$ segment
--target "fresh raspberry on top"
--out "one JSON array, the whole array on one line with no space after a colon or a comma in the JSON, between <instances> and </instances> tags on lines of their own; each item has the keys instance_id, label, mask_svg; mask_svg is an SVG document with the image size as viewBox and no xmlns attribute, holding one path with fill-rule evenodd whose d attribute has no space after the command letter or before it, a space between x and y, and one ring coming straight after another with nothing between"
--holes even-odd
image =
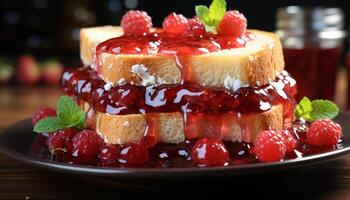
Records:
<instances>
[{"instance_id":1,"label":"fresh raspberry on top","mask_svg":"<svg viewBox=\"0 0 350 200\"><path fill-rule=\"evenodd\" d=\"M197 16L193 17L193 18L188 20L189 29L188 34L191 36L199 36L205 34L206 31L205 30L204 24L201 22Z\"/></svg>"},{"instance_id":2,"label":"fresh raspberry on top","mask_svg":"<svg viewBox=\"0 0 350 200\"><path fill-rule=\"evenodd\" d=\"M131 144L123 146L120 151L120 154L118 159L119 163L129 166L138 165L145 163L149 160L149 154L148 150L145 146L138 144L134 143L136 144Z\"/></svg>"},{"instance_id":3,"label":"fresh raspberry on top","mask_svg":"<svg viewBox=\"0 0 350 200\"><path fill-rule=\"evenodd\" d=\"M256 156L260 161L265 162L270 162L279 161L283 159L286 153L286 147L285 140L282 135L282 134L272 130L266 130L268 131L263 131L258 134L255 140L254 145L254 152Z\"/></svg>"},{"instance_id":4,"label":"fresh raspberry on top","mask_svg":"<svg viewBox=\"0 0 350 200\"><path fill-rule=\"evenodd\" d=\"M281 133L281 134L284 138L286 146L286 153L294 152L292 151L296 148L297 142L296 138L287 130L283 130L279 132Z\"/></svg>"},{"instance_id":5,"label":"fresh raspberry on top","mask_svg":"<svg viewBox=\"0 0 350 200\"><path fill-rule=\"evenodd\" d=\"M122 17L121 24L122 27L125 35L136 36L141 36L149 33L151 28L153 26L151 17L145 12L144 11L134 10L130 10Z\"/></svg>"},{"instance_id":6,"label":"fresh raspberry on top","mask_svg":"<svg viewBox=\"0 0 350 200\"><path fill-rule=\"evenodd\" d=\"M309 129L306 134L306 142L309 144L318 146L327 145L333 145L337 144L337 143L342 136L342 130L341 126L337 123L336 123L329 119L318 119L320 120L315 120L311 125Z\"/></svg>"},{"instance_id":7,"label":"fresh raspberry on top","mask_svg":"<svg viewBox=\"0 0 350 200\"><path fill-rule=\"evenodd\" d=\"M94 131L86 129L78 133L73 137L72 142L72 155L76 157L80 157L86 159L90 159L97 158L98 153L99 154L100 150L104 143L103 139Z\"/></svg>"},{"instance_id":8,"label":"fresh raspberry on top","mask_svg":"<svg viewBox=\"0 0 350 200\"><path fill-rule=\"evenodd\" d=\"M227 11L224 16L222 20L220 22L218 27L218 31L220 35L233 36L240 36L246 31L247 27L247 21L244 15L240 13L241 12L234 10L236 11Z\"/></svg>"},{"instance_id":9,"label":"fresh raspberry on top","mask_svg":"<svg viewBox=\"0 0 350 200\"><path fill-rule=\"evenodd\" d=\"M67 128L65 129L59 130L50 134L49 135L47 139L46 143L50 151L57 155L58 152L62 152L62 153L67 150L66 147L66 146L71 140L74 136L74 135L78 133L79 132L75 129L71 128Z\"/></svg>"},{"instance_id":10,"label":"fresh raspberry on top","mask_svg":"<svg viewBox=\"0 0 350 200\"><path fill-rule=\"evenodd\" d=\"M178 34L184 35L188 33L189 28L189 24L187 18L180 14L177 14L173 12L165 18L162 25L164 30L169 33Z\"/></svg>"},{"instance_id":11,"label":"fresh raspberry on top","mask_svg":"<svg viewBox=\"0 0 350 200\"><path fill-rule=\"evenodd\" d=\"M32 117L32 124L34 125L42 119L46 117L53 116L51 117L55 117L56 115L56 110L53 109L48 107L44 107L35 112L33 116Z\"/></svg>"},{"instance_id":12,"label":"fresh raspberry on top","mask_svg":"<svg viewBox=\"0 0 350 200\"><path fill-rule=\"evenodd\" d=\"M229 153L227 149L221 140L216 139L212 138L203 138L199 140L198 140L194 146L191 153L193 163L200 167L209 166L223 166L228 162L229 158Z\"/></svg>"}]
</instances>

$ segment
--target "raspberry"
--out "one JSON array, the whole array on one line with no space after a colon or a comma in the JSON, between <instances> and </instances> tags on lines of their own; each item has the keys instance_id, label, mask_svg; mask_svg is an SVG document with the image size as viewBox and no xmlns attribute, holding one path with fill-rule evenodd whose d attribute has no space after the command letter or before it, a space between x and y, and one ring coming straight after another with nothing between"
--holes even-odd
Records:
<instances>
[{"instance_id":1,"label":"raspberry","mask_svg":"<svg viewBox=\"0 0 350 200\"><path fill-rule=\"evenodd\" d=\"M118 161L122 164L129 165L139 165L144 163L148 161L149 159L149 153L147 148L142 145L138 144L130 144L121 148L119 157Z\"/></svg>"},{"instance_id":2,"label":"raspberry","mask_svg":"<svg viewBox=\"0 0 350 200\"><path fill-rule=\"evenodd\" d=\"M240 11L229 11L227 12L226 12L223 18L220 22L218 28L218 30L219 34L223 35L232 36L240 36L246 31L247 27L247 21L244 15L240 13L238 12Z\"/></svg>"},{"instance_id":3,"label":"raspberry","mask_svg":"<svg viewBox=\"0 0 350 200\"><path fill-rule=\"evenodd\" d=\"M317 146L328 145L333 145L337 144L337 143L342 136L342 129L340 125L336 123L329 119L318 119L320 120L315 120L311 125L309 129L306 134L306 142L309 144Z\"/></svg>"},{"instance_id":4,"label":"raspberry","mask_svg":"<svg viewBox=\"0 0 350 200\"><path fill-rule=\"evenodd\" d=\"M89 160L95 158L96 158L99 153L101 148L104 143L102 139L95 131L89 130L83 130L75 135L72 140L72 155L76 157L80 157Z\"/></svg>"},{"instance_id":5,"label":"raspberry","mask_svg":"<svg viewBox=\"0 0 350 200\"><path fill-rule=\"evenodd\" d=\"M180 14L177 14L173 12L164 19L163 24L163 28L166 32L175 34L179 34L184 35L188 33L189 28L189 24L187 18Z\"/></svg>"},{"instance_id":6,"label":"raspberry","mask_svg":"<svg viewBox=\"0 0 350 200\"><path fill-rule=\"evenodd\" d=\"M265 162L270 162L279 161L283 159L286 153L286 147L285 140L281 134L277 132L272 130L267 130L269 131L263 131L258 134L255 140L254 145L254 152L256 156L260 161Z\"/></svg>"},{"instance_id":7,"label":"raspberry","mask_svg":"<svg viewBox=\"0 0 350 200\"><path fill-rule=\"evenodd\" d=\"M122 17L121 24L122 27L125 35L134 36L141 36L149 33L152 26L153 26L151 17L145 12L136 10L133 10L129 11Z\"/></svg>"},{"instance_id":8,"label":"raspberry","mask_svg":"<svg viewBox=\"0 0 350 200\"><path fill-rule=\"evenodd\" d=\"M46 117L52 116L52 117L56 116L56 111L54 109L47 107L43 107L33 114L32 118L32 122L33 126L42 119Z\"/></svg>"},{"instance_id":9,"label":"raspberry","mask_svg":"<svg viewBox=\"0 0 350 200\"><path fill-rule=\"evenodd\" d=\"M203 24L196 15L195 17L192 17L194 18L188 20L189 30L189 32L188 30L190 36L195 36L197 37L202 35L206 33L205 28Z\"/></svg>"},{"instance_id":10,"label":"raspberry","mask_svg":"<svg viewBox=\"0 0 350 200\"><path fill-rule=\"evenodd\" d=\"M193 163L197 165L198 166L223 166L227 163L229 159L229 155L228 151L222 141L212 138L203 138L199 140L198 140L194 146L191 153Z\"/></svg>"},{"instance_id":11,"label":"raspberry","mask_svg":"<svg viewBox=\"0 0 350 200\"><path fill-rule=\"evenodd\" d=\"M107 145L101 149L98 156L100 165L105 166L112 166L117 164L117 160L119 155L119 149L117 146L111 145Z\"/></svg>"},{"instance_id":12,"label":"raspberry","mask_svg":"<svg viewBox=\"0 0 350 200\"><path fill-rule=\"evenodd\" d=\"M66 147L67 145L78 131L72 128L67 128L55 132L49 135L47 139L46 143L50 151L55 154L62 154L57 152L61 152L63 153L66 149L67 151Z\"/></svg>"},{"instance_id":13,"label":"raspberry","mask_svg":"<svg viewBox=\"0 0 350 200\"><path fill-rule=\"evenodd\" d=\"M283 130L280 132L284 138L286 146L286 153L291 153L295 148L297 144L297 141L295 137L287 130Z\"/></svg>"}]
</instances>

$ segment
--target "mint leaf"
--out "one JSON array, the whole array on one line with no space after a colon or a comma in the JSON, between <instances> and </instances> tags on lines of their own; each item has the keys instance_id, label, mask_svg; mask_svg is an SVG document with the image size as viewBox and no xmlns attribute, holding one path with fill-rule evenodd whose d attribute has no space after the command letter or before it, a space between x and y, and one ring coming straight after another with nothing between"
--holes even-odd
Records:
<instances>
[{"instance_id":1,"label":"mint leaf","mask_svg":"<svg viewBox=\"0 0 350 200\"><path fill-rule=\"evenodd\" d=\"M200 20L204 23L206 31L209 32L214 32L216 31L216 27L215 27L213 22L210 16L209 8L205 6L201 5L195 7L196 13L196 14Z\"/></svg>"},{"instance_id":2,"label":"mint leaf","mask_svg":"<svg viewBox=\"0 0 350 200\"><path fill-rule=\"evenodd\" d=\"M336 104L328 100L315 100L313 101L312 102L312 110L310 114L312 119L314 120L318 119L327 118L331 119L336 117L338 115L339 111L339 109Z\"/></svg>"},{"instance_id":3,"label":"mint leaf","mask_svg":"<svg viewBox=\"0 0 350 200\"><path fill-rule=\"evenodd\" d=\"M200 5L195 7L196 14L202 22L206 24L210 24L211 22L210 15L208 7L207 7L203 5Z\"/></svg>"},{"instance_id":4,"label":"mint leaf","mask_svg":"<svg viewBox=\"0 0 350 200\"><path fill-rule=\"evenodd\" d=\"M71 128L75 128L79 130L80 130L84 129L85 123L85 113L81 114L79 114L79 118L75 121L68 124L66 126L70 128L73 127Z\"/></svg>"},{"instance_id":5,"label":"mint leaf","mask_svg":"<svg viewBox=\"0 0 350 200\"><path fill-rule=\"evenodd\" d=\"M200 20L204 23L206 30L206 31L215 33L217 27L224 16L226 11L226 1L224 0L213 0L213 1L209 8L208 7L203 5L199 5L195 7L196 14Z\"/></svg>"},{"instance_id":6,"label":"mint leaf","mask_svg":"<svg viewBox=\"0 0 350 200\"><path fill-rule=\"evenodd\" d=\"M309 122L311 122L317 119L330 118L330 119L334 118L338 115L339 111L339 109L336 104L328 100L324 100L320 99L311 101L306 97L304 97L299 103L296 107L294 111L295 118L302 118Z\"/></svg>"},{"instance_id":7,"label":"mint leaf","mask_svg":"<svg viewBox=\"0 0 350 200\"><path fill-rule=\"evenodd\" d=\"M58 118L62 120L67 126L68 127L74 127L78 129L82 129L84 126L85 117L85 113L84 112L80 110L79 106L70 98L66 96L62 96L59 100L57 106L57 112Z\"/></svg>"},{"instance_id":8,"label":"mint leaf","mask_svg":"<svg viewBox=\"0 0 350 200\"><path fill-rule=\"evenodd\" d=\"M213 0L213 1L209 8L210 17L213 22L212 22L215 27L217 27L220 21L221 21L225 14L226 10L226 1L224 0Z\"/></svg>"},{"instance_id":9,"label":"mint leaf","mask_svg":"<svg viewBox=\"0 0 350 200\"><path fill-rule=\"evenodd\" d=\"M80 116L77 114L82 111L80 109L72 99L66 96L61 96L61 97L58 102L57 107L57 114L59 118L63 121L68 124L78 121Z\"/></svg>"},{"instance_id":10,"label":"mint leaf","mask_svg":"<svg viewBox=\"0 0 350 200\"><path fill-rule=\"evenodd\" d=\"M311 120L310 112L312 111L312 105L311 101L307 97L303 97L303 98L296 107L294 111L294 114L296 118L303 118L308 121Z\"/></svg>"},{"instance_id":11,"label":"mint leaf","mask_svg":"<svg viewBox=\"0 0 350 200\"><path fill-rule=\"evenodd\" d=\"M46 117L38 122L34 127L34 132L41 133L48 133L56 131L62 129L66 127L66 124L58 118L56 117Z\"/></svg>"},{"instance_id":12,"label":"mint leaf","mask_svg":"<svg viewBox=\"0 0 350 200\"><path fill-rule=\"evenodd\" d=\"M39 121L34 127L34 132L41 133L50 133L61 129L68 128L74 128L79 130L84 129L85 123L85 114L73 100L67 96L61 96L57 104L57 108L56 113L57 113L57 117L47 117Z\"/></svg>"}]
</instances>

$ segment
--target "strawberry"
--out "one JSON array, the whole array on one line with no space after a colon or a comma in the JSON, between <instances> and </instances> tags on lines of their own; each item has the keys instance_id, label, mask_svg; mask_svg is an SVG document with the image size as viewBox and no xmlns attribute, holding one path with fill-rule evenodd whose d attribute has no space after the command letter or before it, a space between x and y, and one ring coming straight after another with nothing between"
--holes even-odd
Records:
<instances>
[{"instance_id":1,"label":"strawberry","mask_svg":"<svg viewBox=\"0 0 350 200\"><path fill-rule=\"evenodd\" d=\"M56 60L51 60L44 62L42 65L41 79L46 83L51 85L55 85L59 83L63 72L64 68L62 64Z\"/></svg>"},{"instance_id":2,"label":"strawberry","mask_svg":"<svg viewBox=\"0 0 350 200\"><path fill-rule=\"evenodd\" d=\"M24 85L32 85L36 83L40 80L40 70L36 60L32 57L28 55L23 55L25 56L22 56L18 59L16 71L16 77L18 82Z\"/></svg>"}]
</instances>

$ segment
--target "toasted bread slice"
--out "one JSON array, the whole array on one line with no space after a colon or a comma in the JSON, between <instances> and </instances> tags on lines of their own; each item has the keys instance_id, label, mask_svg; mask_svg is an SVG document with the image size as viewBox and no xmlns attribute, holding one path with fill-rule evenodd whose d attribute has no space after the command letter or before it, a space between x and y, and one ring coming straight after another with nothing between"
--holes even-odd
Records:
<instances>
[{"instance_id":1,"label":"toasted bread slice","mask_svg":"<svg viewBox=\"0 0 350 200\"><path fill-rule=\"evenodd\" d=\"M246 85L252 86L265 84L272 80L283 70L284 66L283 53L279 37L275 34L256 30L247 30L256 36L256 39L248 42L244 48L238 48L189 57L186 61L192 67L193 75L190 80L204 87L225 87L231 89ZM180 83L181 79L181 72L173 57L157 55L119 55L104 53L101 56L101 77L109 84L116 85L121 81L137 85L168 84L173 84ZM94 48L99 43L111 37L122 35L122 30L118 27L97 27L93 28L86 28L81 30L81 55L83 62L87 65L91 64L94 52Z\"/></svg>"},{"instance_id":2,"label":"toasted bread slice","mask_svg":"<svg viewBox=\"0 0 350 200\"><path fill-rule=\"evenodd\" d=\"M96 47L98 44L111 38L117 37L122 35L123 33L122 29L121 27L111 26L100 26L102 27L97 27L85 28L81 29L80 34L80 56L83 64L86 65L91 65L94 57Z\"/></svg>"},{"instance_id":3,"label":"toasted bread slice","mask_svg":"<svg viewBox=\"0 0 350 200\"><path fill-rule=\"evenodd\" d=\"M193 127L192 131L200 133L199 137L204 137L212 134L213 128L222 130L223 139L229 141L238 141L253 142L257 134L262 130L272 129L277 130L281 130L283 126L283 105L276 105L270 110L262 113L248 114L243 115L238 118L232 117L232 115L222 115L223 123L218 127L213 126L207 122L207 117L211 116L204 114L201 122L197 121L197 125ZM140 141L144 136L147 125L144 115L140 114L118 115L112 115L98 112L96 116L96 124L95 126L96 132L100 134L108 144L121 144ZM160 142L167 143L180 143L185 140L184 127L184 121L182 115L176 112L170 113L150 113L153 118L157 119L157 127ZM86 113L90 106L86 102L80 105Z\"/></svg>"}]
</instances>

